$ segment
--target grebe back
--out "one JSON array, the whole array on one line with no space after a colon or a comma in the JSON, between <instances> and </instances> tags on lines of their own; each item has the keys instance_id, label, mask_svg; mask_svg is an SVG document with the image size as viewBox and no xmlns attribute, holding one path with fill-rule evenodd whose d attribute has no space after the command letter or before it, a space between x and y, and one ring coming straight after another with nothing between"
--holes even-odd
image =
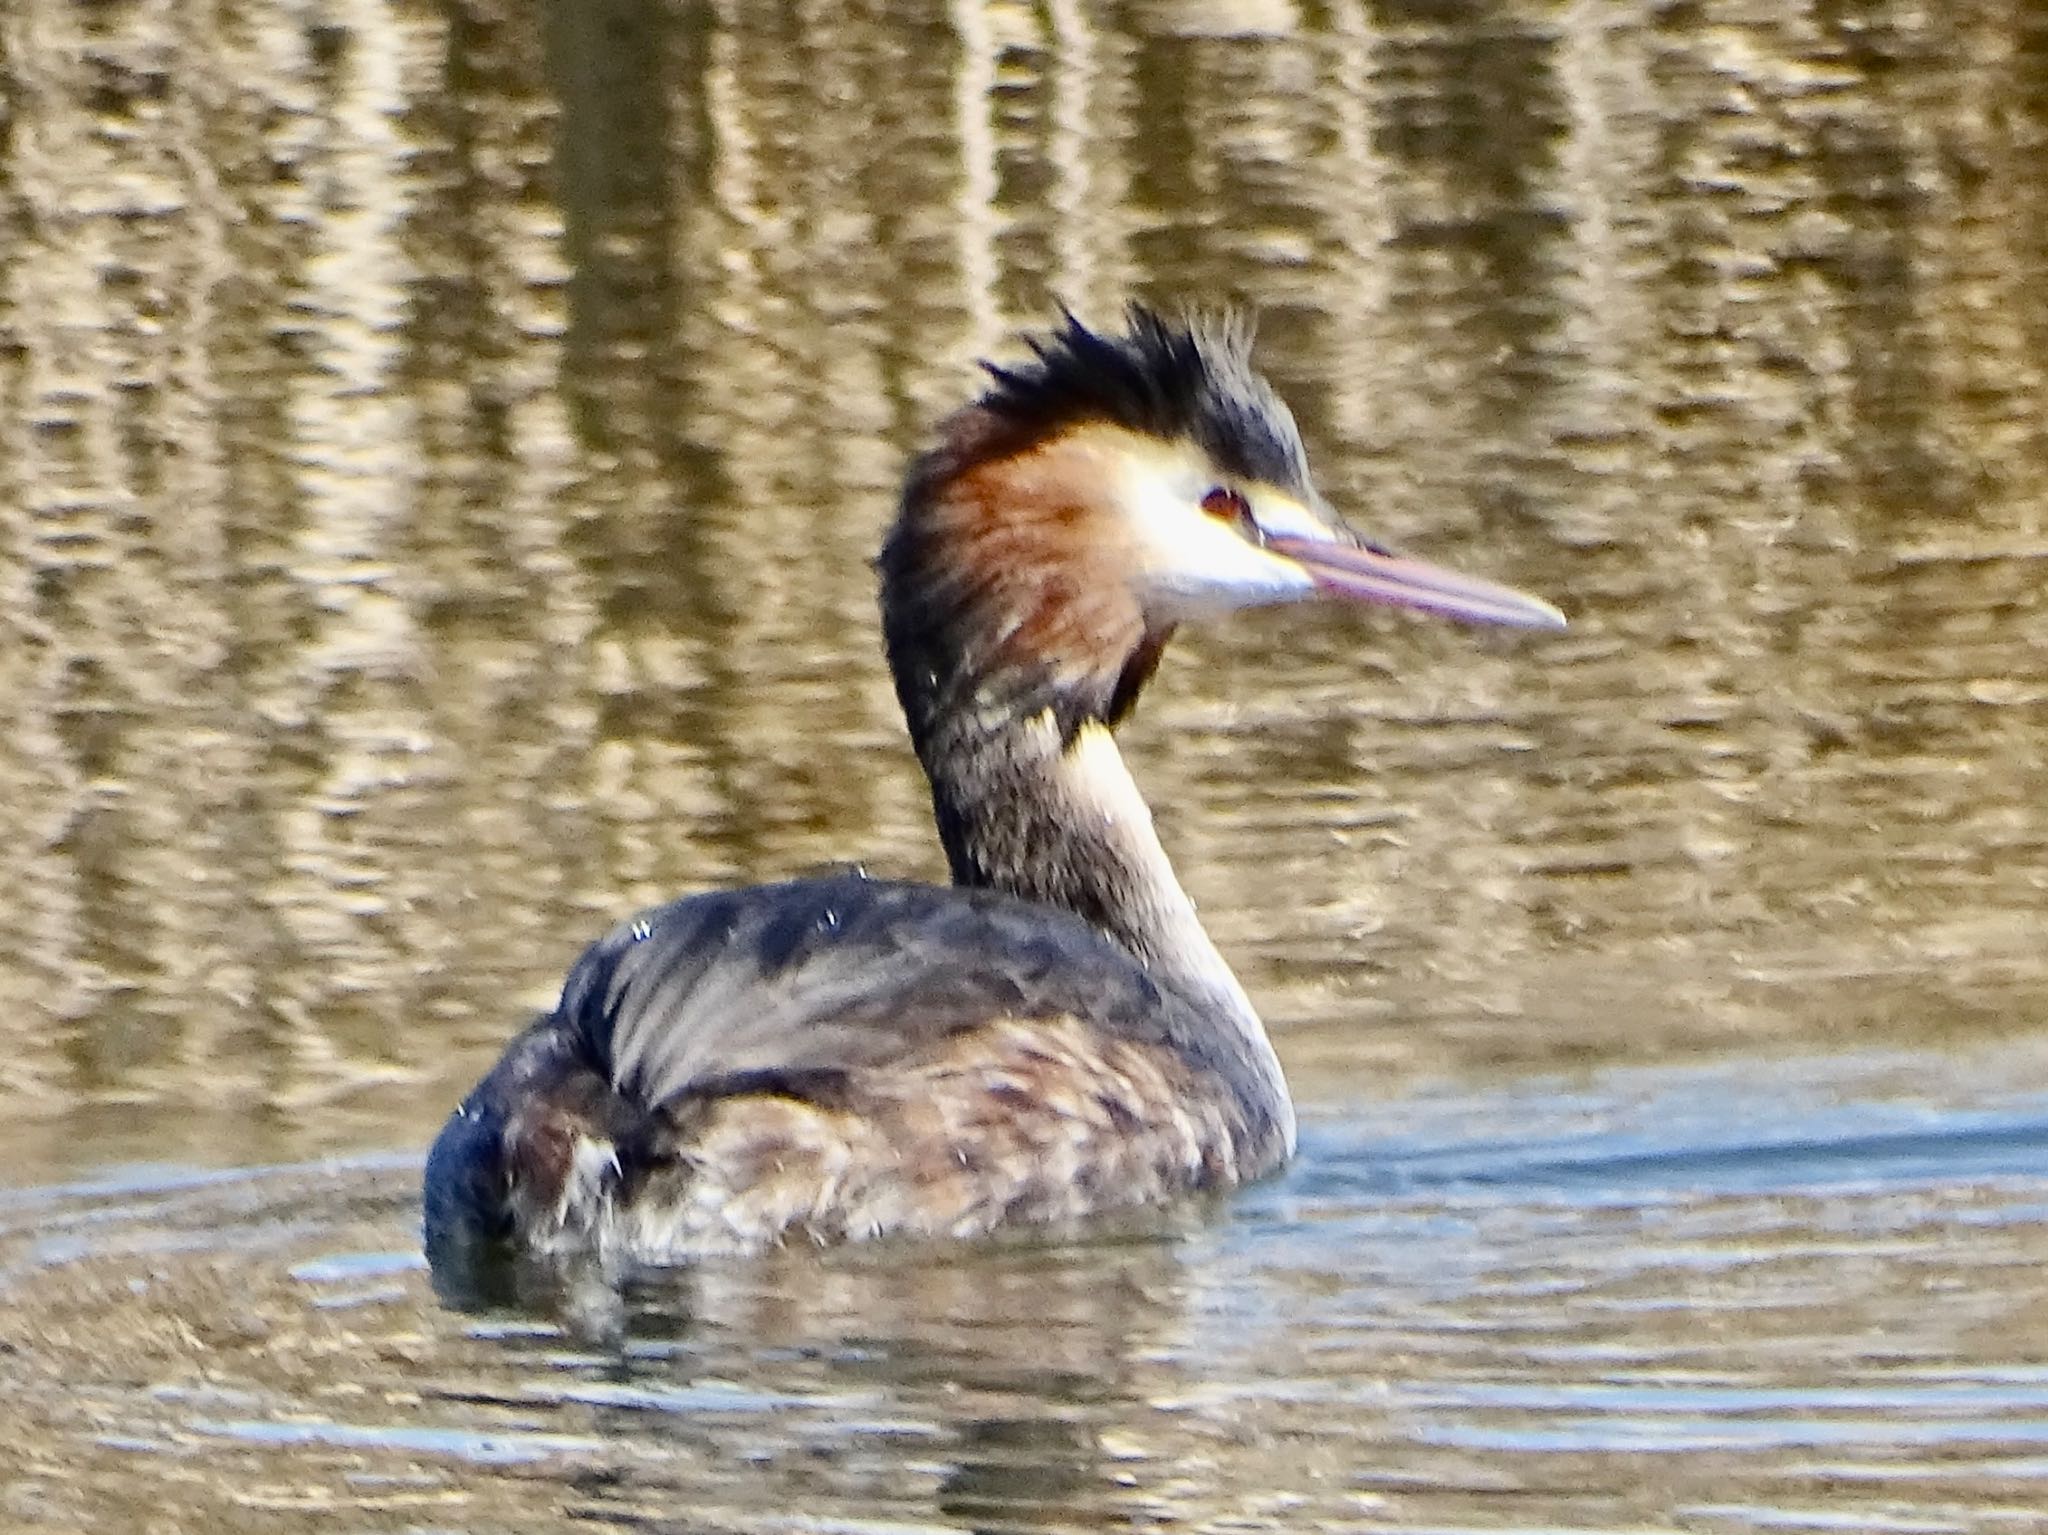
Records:
<instances>
[{"instance_id":1,"label":"grebe back","mask_svg":"<svg viewBox=\"0 0 2048 1535\"><path fill-rule=\"evenodd\" d=\"M447 1123L427 1161L425 1238L436 1271L486 1250L579 1251L639 1263L891 1234L968 1237L1013 1224L1054 1223L1259 1177L1293 1152L1294 1110L1265 1028L1180 887L1112 739L1179 622L1318 595L1395 603L1474 620L1556 628L1563 617L1535 598L1393 555L1353 535L1315 493L1292 416L1251 366L1246 335L1230 325L1175 324L1134 305L1122 334L1095 333L1070 317L938 429L936 445L915 461L879 562L885 648L955 883L944 888L848 875L689 896L624 922L578 959L554 1010L523 1032Z\"/></svg>"}]
</instances>

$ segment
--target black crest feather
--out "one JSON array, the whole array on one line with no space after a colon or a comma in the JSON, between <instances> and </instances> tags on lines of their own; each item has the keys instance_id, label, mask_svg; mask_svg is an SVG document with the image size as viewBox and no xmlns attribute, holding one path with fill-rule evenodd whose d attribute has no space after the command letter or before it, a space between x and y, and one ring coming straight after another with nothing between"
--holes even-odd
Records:
<instances>
[{"instance_id":1,"label":"black crest feather","mask_svg":"<svg viewBox=\"0 0 2048 1535\"><path fill-rule=\"evenodd\" d=\"M1123 334L1095 332L1065 310L1059 328L1028 339L1033 361L1016 365L984 364L994 383L979 403L1029 441L1091 420L1168 440L1185 439L1200 447L1220 468L1244 478L1302 491L1309 485L1306 457L1292 414L1251 364L1249 329L1238 319L1172 322L1144 305L1130 304Z\"/></svg>"}]
</instances>

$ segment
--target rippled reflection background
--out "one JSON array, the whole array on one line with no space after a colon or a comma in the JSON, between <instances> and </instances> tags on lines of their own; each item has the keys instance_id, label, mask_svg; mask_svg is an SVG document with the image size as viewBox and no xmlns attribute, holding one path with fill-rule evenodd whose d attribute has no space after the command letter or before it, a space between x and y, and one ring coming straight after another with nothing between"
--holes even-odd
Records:
<instances>
[{"instance_id":1,"label":"rippled reflection background","mask_svg":"<svg viewBox=\"0 0 2048 1535\"><path fill-rule=\"evenodd\" d=\"M0 1496L0 1519L67 1527L310 1529L326 1517L524 1529L543 1514L624 1527L1073 1528L1234 1519L1234 1527L2021 1529L2042 1507L2048 848L2048 12L2020 0L1611 3L752 4L752 0L7 0L0 19L0 1197L0 1428L34 1468ZM840 861L935 877L941 868L878 653L868 558L920 434L1059 299L1102 321L1133 294L1168 306L1250 305L1332 499L1375 535L1552 597L1574 618L1561 637L1473 633L1382 614L1260 613L1181 641L1127 740L1187 882L1275 1028L1309 1127L1301 1166L1179 1243L706 1271L686 1316L652 1302L627 1355L439 1313L415 1264L415 1157L443 1113L589 938L643 902Z\"/></svg>"},{"instance_id":2,"label":"rippled reflection background","mask_svg":"<svg viewBox=\"0 0 2048 1535\"><path fill-rule=\"evenodd\" d=\"M1772 1047L2023 1025L2041 1016L2048 454L2041 364L2048 336L2048 26L2032 6L1199 5L874 7L110 3L17 0L0 23L10 107L0 165L1 699L0 1103L20 1173L137 1152L238 1161L342 1144L412 1144L589 935L640 902L839 860L937 874L924 803L879 660L867 559L919 433L1057 299L1106 318L1127 298L1257 307L1266 363L1302 415L1328 494L1374 533L1548 594L1574 615L1561 639L1470 634L1376 615L1259 614L1186 641L1131 741L1185 875L1314 1095L1355 1095L1360 1068L1659 1052L1768 1036Z\"/></svg>"}]
</instances>

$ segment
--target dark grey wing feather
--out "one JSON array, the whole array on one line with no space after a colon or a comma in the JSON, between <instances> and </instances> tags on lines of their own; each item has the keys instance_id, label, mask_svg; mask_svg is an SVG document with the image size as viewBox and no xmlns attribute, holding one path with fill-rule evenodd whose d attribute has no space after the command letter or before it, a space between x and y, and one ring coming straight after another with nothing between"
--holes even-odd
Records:
<instances>
[{"instance_id":1,"label":"dark grey wing feather","mask_svg":"<svg viewBox=\"0 0 2048 1535\"><path fill-rule=\"evenodd\" d=\"M1004 1016L1047 1017L1073 1013L1124 1039L1170 1043L1194 1031L1188 1003L1161 989L1136 960L1079 918L994 893L873 880L851 875L688 897L626 921L584 953L566 982L558 1012L625 1099L651 1109L728 1082L812 1078L876 1068L947 1035Z\"/></svg>"}]
</instances>

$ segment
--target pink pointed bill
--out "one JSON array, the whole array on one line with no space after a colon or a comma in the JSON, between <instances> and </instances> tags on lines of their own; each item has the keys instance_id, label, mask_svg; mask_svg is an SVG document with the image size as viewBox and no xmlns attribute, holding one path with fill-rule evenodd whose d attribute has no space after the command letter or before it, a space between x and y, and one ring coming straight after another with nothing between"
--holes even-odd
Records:
<instances>
[{"instance_id":1,"label":"pink pointed bill","mask_svg":"<svg viewBox=\"0 0 2048 1535\"><path fill-rule=\"evenodd\" d=\"M1377 552L1354 545L1286 535L1268 535L1264 548L1300 565L1323 592L1340 597L1420 609L1472 622L1558 629L1566 627L1565 614L1543 600L1508 587L1412 559Z\"/></svg>"}]
</instances>

